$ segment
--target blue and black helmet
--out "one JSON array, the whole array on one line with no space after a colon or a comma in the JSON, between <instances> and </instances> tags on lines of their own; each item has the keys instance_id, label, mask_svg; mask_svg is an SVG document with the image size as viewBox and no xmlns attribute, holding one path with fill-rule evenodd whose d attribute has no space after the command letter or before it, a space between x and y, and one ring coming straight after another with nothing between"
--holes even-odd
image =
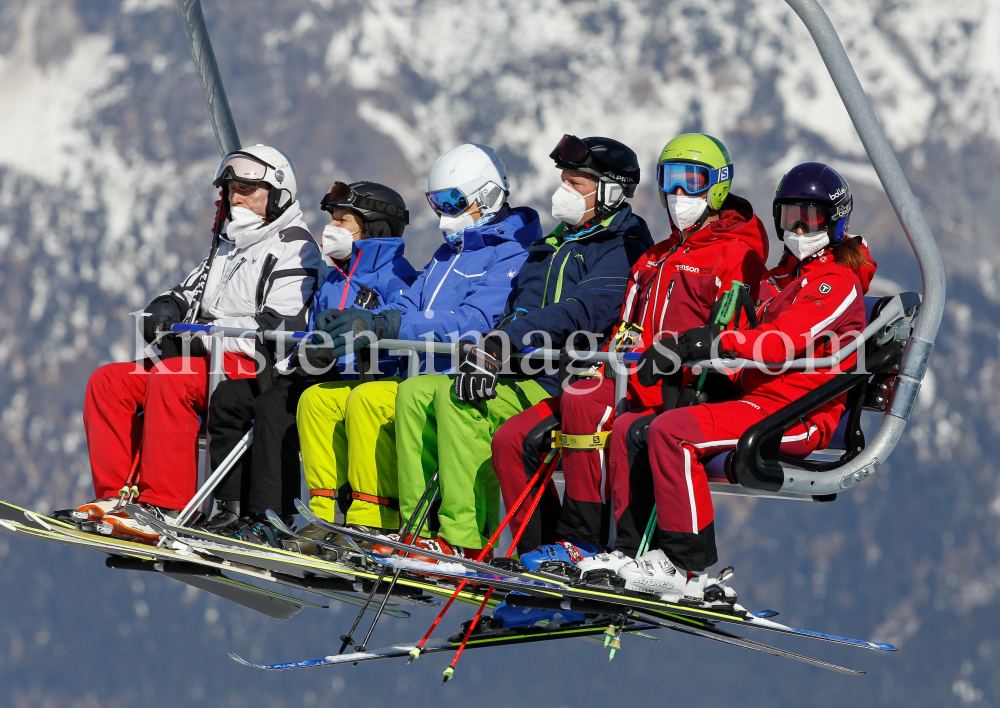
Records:
<instances>
[{"instance_id":1,"label":"blue and black helmet","mask_svg":"<svg viewBox=\"0 0 1000 708\"><path fill-rule=\"evenodd\" d=\"M778 238L784 240L784 231L793 231L801 225L808 234L827 229L831 244L840 243L847 234L854 201L847 181L833 167L817 162L809 162L797 165L786 173L780 181L776 190L772 209Z\"/></svg>"}]
</instances>

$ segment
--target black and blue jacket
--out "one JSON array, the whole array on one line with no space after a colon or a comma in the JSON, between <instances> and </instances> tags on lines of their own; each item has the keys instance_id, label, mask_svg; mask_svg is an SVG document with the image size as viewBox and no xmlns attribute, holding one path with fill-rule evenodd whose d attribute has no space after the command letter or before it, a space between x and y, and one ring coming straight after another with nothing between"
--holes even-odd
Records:
<instances>
[{"instance_id":1,"label":"black and blue jacket","mask_svg":"<svg viewBox=\"0 0 1000 708\"><path fill-rule=\"evenodd\" d=\"M513 348L539 347L550 343L555 348L562 348L574 332L609 333L616 322L625 296L631 267L654 242L645 222L627 205L602 221L571 229L561 223L550 235L531 244L500 322L510 320L500 326L510 338ZM542 375L537 382L555 396L558 392L557 375ZM548 332L549 343L538 332Z\"/></svg>"}]
</instances>

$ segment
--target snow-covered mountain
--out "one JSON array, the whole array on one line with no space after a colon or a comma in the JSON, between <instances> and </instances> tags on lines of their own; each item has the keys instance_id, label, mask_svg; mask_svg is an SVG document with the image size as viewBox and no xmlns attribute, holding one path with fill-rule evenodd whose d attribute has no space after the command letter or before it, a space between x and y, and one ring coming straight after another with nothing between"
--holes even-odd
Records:
<instances>
[{"instance_id":1,"label":"snow-covered mountain","mask_svg":"<svg viewBox=\"0 0 1000 708\"><path fill-rule=\"evenodd\" d=\"M719 527L746 604L780 608L792 623L897 642L902 652L887 659L828 650L823 657L868 668L872 675L853 681L675 637L628 648L609 670L590 646L511 650L469 657L463 675L445 690L494 704L573 705L603 700L745 700L751 690L767 705L898 704L921 706L1000 704L1000 486L997 481L1000 261L992 212L1000 192L993 177L1000 147L1000 4L987 0L947 3L930 0L830 0L825 3L941 246L949 277L949 305L931 371L904 442L877 476L832 505L724 501ZM425 174L437 155L463 141L494 145L508 167L514 200L546 212L558 177L546 155L563 133L609 135L635 148L646 170L634 206L662 234L666 221L650 178L661 146L677 132L699 129L724 139L735 158L735 189L766 215L774 186L785 169L806 158L831 162L849 177L857 197L852 229L867 236L881 268L877 288L920 290L920 280L903 235L805 28L781 0L646 1L604 0L499 0L486 5L433 0L203 1L242 141L275 144L295 157L308 224L320 232L319 198L334 180L374 179L398 187L415 218L408 232L410 260L422 266L441 238L423 198ZM130 357L135 347L129 312L139 309L205 254L214 195L209 184L219 156L176 8L172 0L6 0L0 14L0 497L44 509L87 497L90 483L80 410L87 375L97 364ZM389 666L274 678L229 665L225 649L276 659L328 653L349 614L276 624L156 579L106 571L94 557L2 538L0 556L0 679L18 706L158 704L320 706L354 700L380 705L402 699L421 705L437 702L435 671ZM392 641L416 636L427 618L418 613L413 621L389 623L379 632ZM123 667L135 682L116 680Z\"/></svg>"}]
</instances>

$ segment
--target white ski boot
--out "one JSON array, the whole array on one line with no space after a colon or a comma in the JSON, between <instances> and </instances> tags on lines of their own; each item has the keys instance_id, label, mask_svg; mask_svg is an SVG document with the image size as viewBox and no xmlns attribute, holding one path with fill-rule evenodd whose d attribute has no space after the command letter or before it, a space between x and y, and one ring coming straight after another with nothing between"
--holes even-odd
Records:
<instances>
[{"instance_id":1,"label":"white ski boot","mask_svg":"<svg viewBox=\"0 0 1000 708\"><path fill-rule=\"evenodd\" d=\"M626 581L626 589L654 594L662 600L669 602L677 602L683 599L690 601L703 602L709 576L704 572L697 573L684 570L676 566L670 561L662 550L657 549L646 553L635 560L623 565L618 571L618 575Z\"/></svg>"},{"instance_id":2,"label":"white ski boot","mask_svg":"<svg viewBox=\"0 0 1000 708\"><path fill-rule=\"evenodd\" d=\"M62 520L67 520L73 523L89 521L99 521L105 514L115 510L121 503L121 497L111 497L102 499L96 499L72 510L65 510L54 513L53 517Z\"/></svg>"},{"instance_id":3,"label":"white ski boot","mask_svg":"<svg viewBox=\"0 0 1000 708\"><path fill-rule=\"evenodd\" d=\"M613 573L617 573L623 566L634 560L619 550L615 550L611 552L599 553L593 556L583 559L577 563L577 567L581 572L582 575L595 570L608 570Z\"/></svg>"}]
</instances>

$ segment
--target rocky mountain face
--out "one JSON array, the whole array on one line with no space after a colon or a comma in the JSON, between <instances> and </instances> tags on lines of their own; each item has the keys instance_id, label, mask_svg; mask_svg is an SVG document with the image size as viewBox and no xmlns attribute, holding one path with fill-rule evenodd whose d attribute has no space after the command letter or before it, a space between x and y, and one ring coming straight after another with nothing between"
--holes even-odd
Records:
<instances>
[{"instance_id":1,"label":"rocky mountain face","mask_svg":"<svg viewBox=\"0 0 1000 708\"><path fill-rule=\"evenodd\" d=\"M886 656L776 637L754 637L870 672L854 679L677 635L652 643L631 638L610 667L597 647L576 641L469 654L454 681L437 693L442 658L270 675L232 664L225 651L276 661L331 653L351 609L312 610L278 623L162 578L107 570L97 555L0 537L0 680L6 704L22 708L154 705L231 706L434 705L443 700L492 705L572 706L619 702L817 705L995 706L1000 704L1000 490L998 482L1000 250L995 243L996 163L1000 150L1000 6L987 0L957 4L918 0L827 0L826 5L941 247L949 278L948 308L927 381L902 443L876 476L831 504L725 499L718 501L722 560L737 567L734 585L749 608L774 607L789 624L894 642L901 651ZM671 0L501 0L485 5L428 0L205 1L205 11L242 140L280 146L296 159L307 222L320 233L319 199L334 180L374 179L397 187L411 207L408 256L420 268L441 239L422 194L427 170L438 155L462 141L494 145L508 167L514 200L546 213L558 177L546 155L563 133L614 136L639 152L645 174L633 206L660 235L667 226L651 178L661 145L678 132L699 129L724 139L735 158L735 190L767 215L774 186L785 169L807 159L831 162L850 179L857 199L852 231L866 235L879 265L878 291L921 290L920 272L806 29L780 0L719 0L696 4ZM87 376L98 364L131 358L135 347L131 316L199 260L208 249L217 149L175 5L169 0L7 0L0 13L0 498L44 510L83 501L92 493L80 410ZM386 620L374 639L375 646L418 637L433 615L418 609L411 620Z\"/></svg>"}]
</instances>

